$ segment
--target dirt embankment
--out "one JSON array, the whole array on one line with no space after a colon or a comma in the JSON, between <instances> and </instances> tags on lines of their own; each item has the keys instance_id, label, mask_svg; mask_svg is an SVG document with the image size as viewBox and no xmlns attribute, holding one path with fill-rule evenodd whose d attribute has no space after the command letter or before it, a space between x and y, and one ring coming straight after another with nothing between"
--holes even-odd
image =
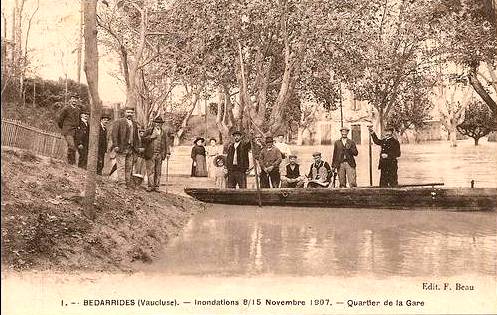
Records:
<instances>
[{"instance_id":1,"label":"dirt embankment","mask_svg":"<svg viewBox=\"0 0 497 315\"><path fill-rule=\"evenodd\" d=\"M96 204L97 217L94 222L82 215L82 194L84 183L84 171L63 162L36 156L26 151L2 148L2 180L1 184L2 204L2 240L2 267L19 270L25 269L71 271L77 270L106 271L132 270L132 261L151 262L162 246L184 226L193 214L203 209L202 205L188 198L172 194L158 193L146 193L143 189L127 190L103 178L98 179Z\"/></svg>"}]
</instances>

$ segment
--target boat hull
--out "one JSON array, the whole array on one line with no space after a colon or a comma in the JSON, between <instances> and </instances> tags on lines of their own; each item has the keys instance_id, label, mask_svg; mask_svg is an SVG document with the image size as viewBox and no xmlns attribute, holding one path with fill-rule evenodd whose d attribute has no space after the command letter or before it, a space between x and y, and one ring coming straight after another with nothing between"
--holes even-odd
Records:
<instances>
[{"instance_id":1,"label":"boat hull","mask_svg":"<svg viewBox=\"0 0 497 315\"><path fill-rule=\"evenodd\" d=\"M407 210L437 210L460 211L495 211L497 207L497 188L442 188L428 187L376 188L363 188L303 189L299 188L291 189L260 189L262 205L313 207L344 208L377 208ZM187 194L203 202L240 205L258 205L258 191L254 189L243 189L185 188Z\"/></svg>"}]
</instances>

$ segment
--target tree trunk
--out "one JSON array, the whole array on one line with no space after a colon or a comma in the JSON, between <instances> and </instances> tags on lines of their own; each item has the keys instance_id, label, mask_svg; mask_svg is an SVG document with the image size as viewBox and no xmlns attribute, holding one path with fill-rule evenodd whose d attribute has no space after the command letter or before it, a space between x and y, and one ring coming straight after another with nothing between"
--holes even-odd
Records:
<instances>
[{"instance_id":1,"label":"tree trunk","mask_svg":"<svg viewBox=\"0 0 497 315\"><path fill-rule=\"evenodd\" d=\"M451 147L456 147L457 145L457 131L455 126L450 126L450 129L448 130L449 134L450 144Z\"/></svg>"},{"instance_id":2,"label":"tree trunk","mask_svg":"<svg viewBox=\"0 0 497 315\"><path fill-rule=\"evenodd\" d=\"M191 102L190 108L186 115L185 115L183 119L180 127L178 131L175 133L174 138L174 142L173 142L175 146L180 144L180 141L185 131L188 124L189 119L190 119L198 101L199 96L202 89L200 88L195 89L197 90L192 90L190 95L189 98L191 98L192 94L194 98Z\"/></svg>"},{"instance_id":3,"label":"tree trunk","mask_svg":"<svg viewBox=\"0 0 497 315\"><path fill-rule=\"evenodd\" d=\"M475 137L474 140L474 145L477 146L478 146L479 142L479 138L477 137Z\"/></svg>"},{"instance_id":4,"label":"tree trunk","mask_svg":"<svg viewBox=\"0 0 497 315\"><path fill-rule=\"evenodd\" d=\"M83 32L84 6L84 2L85 1L81 0L80 15L79 35L78 38L77 59L77 76L78 90L81 82L81 72L82 54L83 36Z\"/></svg>"},{"instance_id":5,"label":"tree trunk","mask_svg":"<svg viewBox=\"0 0 497 315\"><path fill-rule=\"evenodd\" d=\"M232 110L232 106L229 93L229 90L227 86L221 86L218 91L218 104L217 109L216 124L220 133L226 142L230 137L230 130L233 126L234 122L234 119Z\"/></svg>"},{"instance_id":6,"label":"tree trunk","mask_svg":"<svg viewBox=\"0 0 497 315\"><path fill-rule=\"evenodd\" d=\"M482 85L478 78L477 77L477 71L476 67L473 67L470 72L468 77L470 83L474 89L481 98L487 105L488 107L492 112L494 116L497 116L497 105L496 103Z\"/></svg>"},{"instance_id":7,"label":"tree trunk","mask_svg":"<svg viewBox=\"0 0 497 315\"><path fill-rule=\"evenodd\" d=\"M87 169L84 203L84 214L94 221L96 215L94 206L96 194L96 176L97 160L98 140L100 128L99 128L101 109L101 103L98 92L98 57L97 34L96 16L97 0L84 0L84 25L85 53L84 68L86 75L90 97L90 116L89 145Z\"/></svg>"}]
</instances>

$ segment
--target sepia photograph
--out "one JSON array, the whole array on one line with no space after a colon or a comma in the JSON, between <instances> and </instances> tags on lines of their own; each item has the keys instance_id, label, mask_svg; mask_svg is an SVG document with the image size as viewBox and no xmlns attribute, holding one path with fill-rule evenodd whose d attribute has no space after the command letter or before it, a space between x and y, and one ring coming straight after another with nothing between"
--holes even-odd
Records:
<instances>
[{"instance_id":1,"label":"sepia photograph","mask_svg":"<svg viewBox=\"0 0 497 315\"><path fill-rule=\"evenodd\" d=\"M1 9L1 313L6 315L179 314L497 314L497 10L495 0L2 0Z\"/></svg>"}]
</instances>

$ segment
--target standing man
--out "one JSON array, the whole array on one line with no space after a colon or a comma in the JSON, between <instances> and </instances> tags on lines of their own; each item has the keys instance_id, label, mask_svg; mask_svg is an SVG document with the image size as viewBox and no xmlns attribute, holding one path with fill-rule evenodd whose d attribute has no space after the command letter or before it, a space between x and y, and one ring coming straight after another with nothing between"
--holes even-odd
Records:
<instances>
[{"instance_id":1,"label":"standing man","mask_svg":"<svg viewBox=\"0 0 497 315\"><path fill-rule=\"evenodd\" d=\"M144 132L142 139L145 147L144 156L147 170L148 182L147 192L155 191L159 191L160 182L162 167L162 163L164 159L169 158L170 154L170 149L169 149L167 133L162 128L164 121L160 116L153 120L153 126Z\"/></svg>"},{"instance_id":2,"label":"standing man","mask_svg":"<svg viewBox=\"0 0 497 315\"><path fill-rule=\"evenodd\" d=\"M356 178L356 163L354 157L358 155L358 151L356 145L352 140L348 138L349 128L345 127L340 128L341 135L341 139L335 141L334 145L334 149L332 161L332 168L338 171L339 182L340 188L345 188L348 180L350 187L357 187Z\"/></svg>"},{"instance_id":3,"label":"standing man","mask_svg":"<svg viewBox=\"0 0 497 315\"><path fill-rule=\"evenodd\" d=\"M233 142L228 146L227 153L226 164L228 171L227 188L236 188L237 184L240 189L245 189L247 186L247 176L246 172L249 166L249 151L251 147L250 141L242 141L242 134L239 130L232 133L233 138Z\"/></svg>"},{"instance_id":4,"label":"standing man","mask_svg":"<svg viewBox=\"0 0 497 315\"><path fill-rule=\"evenodd\" d=\"M77 147L79 156L78 161L78 167L86 169L87 165L88 156L89 136L89 112L85 110L81 114L80 123L76 130L75 135L75 143Z\"/></svg>"},{"instance_id":5,"label":"standing man","mask_svg":"<svg viewBox=\"0 0 497 315\"><path fill-rule=\"evenodd\" d=\"M110 120L110 115L104 113L101 117L100 126L98 146L97 163L97 173L98 175L102 175L102 171L104 167L105 154L107 151L108 144L107 137L107 125Z\"/></svg>"},{"instance_id":6,"label":"standing man","mask_svg":"<svg viewBox=\"0 0 497 315\"><path fill-rule=\"evenodd\" d=\"M259 161L261 169L260 177L260 182L261 188L278 188L280 183L280 172L279 168L282 161L282 154L279 149L274 146L274 142L272 137L267 137L265 141L266 145L261 151L259 155Z\"/></svg>"},{"instance_id":7,"label":"standing man","mask_svg":"<svg viewBox=\"0 0 497 315\"><path fill-rule=\"evenodd\" d=\"M138 143L138 127L134 119L135 112L133 108L125 108L125 117L119 119L114 123L112 131L112 149L116 154L117 170L118 182L122 184L125 183L128 188L132 188L131 178L133 166L135 147Z\"/></svg>"},{"instance_id":8,"label":"standing man","mask_svg":"<svg viewBox=\"0 0 497 315\"><path fill-rule=\"evenodd\" d=\"M75 96L71 96L69 100L69 104L64 107L60 112L57 118L57 124L61 131L61 132L65 139L67 144L67 157L68 163L72 165L75 164L75 156L76 150L75 139L74 139L76 130L79 125L80 121L80 116L79 99Z\"/></svg>"},{"instance_id":9,"label":"standing man","mask_svg":"<svg viewBox=\"0 0 497 315\"><path fill-rule=\"evenodd\" d=\"M397 176L398 166L397 159L401 154L399 141L393 137L393 133L394 129L390 127L385 128L385 134L383 138L379 139L373 130L371 125L368 128L371 136L374 143L381 146L380 158L378 168L381 172L380 177L380 187L396 187L398 184L398 174Z\"/></svg>"}]
</instances>

